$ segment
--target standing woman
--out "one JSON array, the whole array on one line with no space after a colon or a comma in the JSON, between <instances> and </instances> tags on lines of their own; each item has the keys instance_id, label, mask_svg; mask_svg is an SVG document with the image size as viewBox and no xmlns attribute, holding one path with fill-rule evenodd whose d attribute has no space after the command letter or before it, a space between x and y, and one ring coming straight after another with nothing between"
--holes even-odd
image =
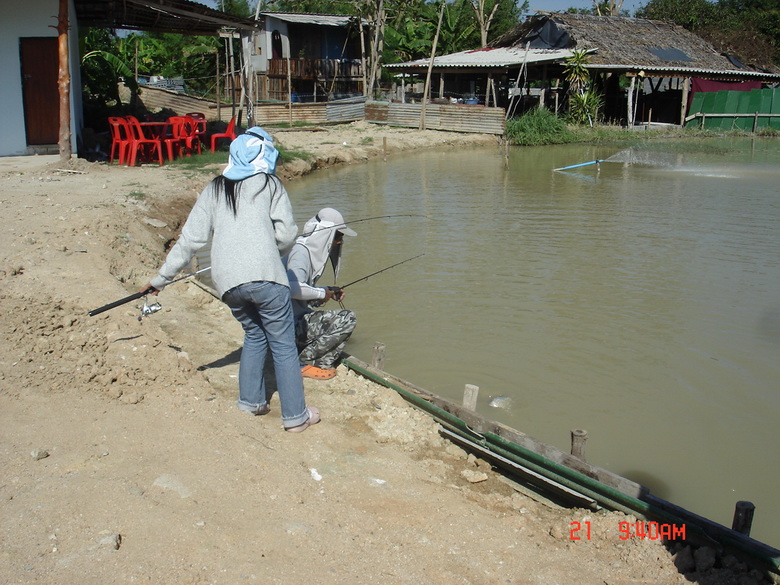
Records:
<instances>
[{"instance_id":1,"label":"standing woman","mask_svg":"<svg viewBox=\"0 0 780 585\"><path fill-rule=\"evenodd\" d=\"M299 432L320 421L319 409L306 406L297 352L289 284L281 256L288 253L293 246L297 232L288 195L282 183L274 174L278 151L274 148L271 136L259 127L252 127L231 143L229 163L221 175L217 177L203 190L190 213L179 238L159 272L142 290L153 288L155 296L189 263L193 255L211 239L211 277L220 298L227 304L246 332L240 361L238 408L255 415L267 414L270 410L264 375L264 365L269 349L273 360L284 426L286 431Z\"/></svg>"}]
</instances>

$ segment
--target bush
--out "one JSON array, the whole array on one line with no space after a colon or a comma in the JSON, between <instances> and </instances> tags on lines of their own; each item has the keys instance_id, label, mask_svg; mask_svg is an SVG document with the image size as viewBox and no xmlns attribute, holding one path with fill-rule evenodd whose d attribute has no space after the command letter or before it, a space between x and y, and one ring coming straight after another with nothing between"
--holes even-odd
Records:
<instances>
[{"instance_id":1,"label":"bush","mask_svg":"<svg viewBox=\"0 0 780 585\"><path fill-rule=\"evenodd\" d=\"M575 141L575 138L561 118L543 108L533 108L518 118L513 118L507 121L505 132L508 141L513 145L530 146L549 144L561 144Z\"/></svg>"}]
</instances>

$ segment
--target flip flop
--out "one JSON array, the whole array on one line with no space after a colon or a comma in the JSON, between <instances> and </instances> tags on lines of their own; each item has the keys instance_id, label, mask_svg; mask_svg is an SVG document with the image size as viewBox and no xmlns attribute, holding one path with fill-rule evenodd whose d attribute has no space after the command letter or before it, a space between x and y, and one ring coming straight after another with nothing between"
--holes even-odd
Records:
<instances>
[{"instance_id":1,"label":"flip flop","mask_svg":"<svg viewBox=\"0 0 780 585\"><path fill-rule=\"evenodd\" d=\"M285 428L285 431L297 433L305 431L309 426L319 423L321 420L320 414L318 409L314 407L308 407L309 419L302 424L297 426Z\"/></svg>"},{"instance_id":2,"label":"flip flop","mask_svg":"<svg viewBox=\"0 0 780 585\"><path fill-rule=\"evenodd\" d=\"M306 365L301 368L301 375L304 377L323 380L331 379L336 376L336 368L331 368L326 369L310 365Z\"/></svg>"}]
</instances>

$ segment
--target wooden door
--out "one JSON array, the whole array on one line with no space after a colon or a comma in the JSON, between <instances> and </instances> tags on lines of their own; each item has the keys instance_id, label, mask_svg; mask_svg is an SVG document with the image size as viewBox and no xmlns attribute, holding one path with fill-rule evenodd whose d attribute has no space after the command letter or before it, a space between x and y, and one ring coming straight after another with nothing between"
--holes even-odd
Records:
<instances>
[{"instance_id":1,"label":"wooden door","mask_svg":"<svg viewBox=\"0 0 780 585\"><path fill-rule=\"evenodd\" d=\"M42 38L20 38L20 45L25 126L28 145L57 144L59 139L58 40L55 36Z\"/></svg>"}]
</instances>

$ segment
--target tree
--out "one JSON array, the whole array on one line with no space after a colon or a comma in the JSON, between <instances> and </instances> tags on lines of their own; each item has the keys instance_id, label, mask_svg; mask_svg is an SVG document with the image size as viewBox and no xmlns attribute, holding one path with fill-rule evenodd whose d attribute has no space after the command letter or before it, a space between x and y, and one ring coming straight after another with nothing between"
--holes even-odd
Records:
<instances>
[{"instance_id":1,"label":"tree","mask_svg":"<svg viewBox=\"0 0 780 585\"><path fill-rule=\"evenodd\" d=\"M594 0L594 5L595 13L598 15L619 16L622 10L623 0L612 0L597 2Z\"/></svg>"},{"instance_id":2,"label":"tree","mask_svg":"<svg viewBox=\"0 0 780 585\"><path fill-rule=\"evenodd\" d=\"M651 0L648 4L636 12L636 17L660 20L669 20L693 32L712 25L719 20L719 10L717 5L707 0L688 0L684 3L677 0Z\"/></svg>"},{"instance_id":3,"label":"tree","mask_svg":"<svg viewBox=\"0 0 780 585\"><path fill-rule=\"evenodd\" d=\"M491 24L499 5L498 0L470 0L474 9L479 27L480 33L481 47L487 47L487 42L488 34ZM493 4L489 15L487 14L486 1L492 1Z\"/></svg>"}]
</instances>

